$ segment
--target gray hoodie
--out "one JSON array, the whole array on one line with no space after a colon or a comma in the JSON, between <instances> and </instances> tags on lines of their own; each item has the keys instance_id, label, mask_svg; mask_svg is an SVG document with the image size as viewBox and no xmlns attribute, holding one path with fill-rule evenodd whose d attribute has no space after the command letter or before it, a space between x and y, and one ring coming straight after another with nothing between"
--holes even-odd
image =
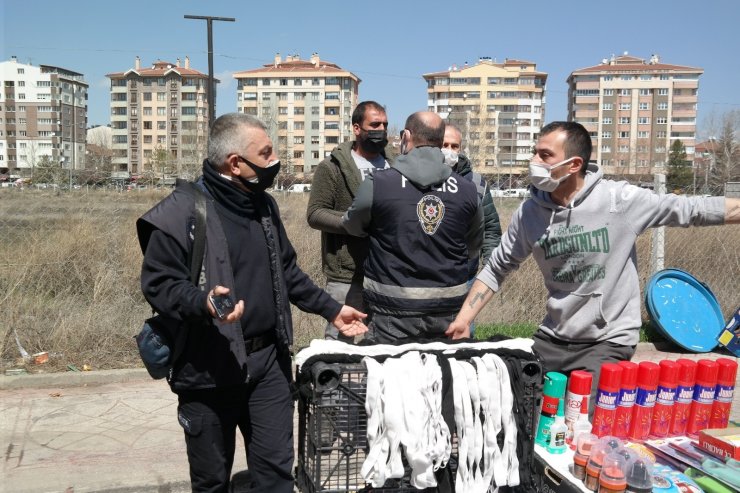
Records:
<instances>
[{"instance_id":1,"label":"gray hoodie","mask_svg":"<svg viewBox=\"0 0 740 493\"><path fill-rule=\"evenodd\" d=\"M622 345L637 344L641 324L639 283L635 247L637 236L649 228L661 226L699 226L724 224L724 197L699 198L656 193L624 182L602 179L602 171L595 165L589 165L583 186L569 206L563 207L552 202L549 193L531 187L532 198L524 202L514 214L508 229L477 279L496 292L508 274L517 268L531 252L541 271L548 293L545 317L540 326L541 331L562 340L572 342L608 341Z\"/></svg>"}]
</instances>

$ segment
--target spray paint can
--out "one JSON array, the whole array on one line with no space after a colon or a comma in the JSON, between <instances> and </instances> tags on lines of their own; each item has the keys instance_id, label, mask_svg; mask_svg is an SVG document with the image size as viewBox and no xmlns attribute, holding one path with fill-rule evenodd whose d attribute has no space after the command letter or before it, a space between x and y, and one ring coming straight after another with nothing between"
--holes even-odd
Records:
<instances>
[{"instance_id":1,"label":"spray paint can","mask_svg":"<svg viewBox=\"0 0 740 493\"><path fill-rule=\"evenodd\" d=\"M548 447L550 436L550 427L554 422L558 407L559 402L564 396L567 379L566 375L556 372L546 372L543 390L543 399L535 441L537 443L544 447Z\"/></svg>"},{"instance_id":2,"label":"spray paint can","mask_svg":"<svg viewBox=\"0 0 740 493\"><path fill-rule=\"evenodd\" d=\"M636 387L638 368L638 364L628 361L621 361L617 364L623 368L617 409L615 415L615 420L612 432L613 435L621 439L627 438L630 428L633 409L636 397Z\"/></svg>"},{"instance_id":3,"label":"spray paint can","mask_svg":"<svg viewBox=\"0 0 740 493\"><path fill-rule=\"evenodd\" d=\"M582 403L584 400L588 403L592 385L592 375L588 372L579 370L571 371L568 381L568 389L565 398L565 423L567 427L566 441L569 445L573 438L573 428L575 423L578 419L582 408Z\"/></svg>"},{"instance_id":4,"label":"spray paint can","mask_svg":"<svg viewBox=\"0 0 740 493\"><path fill-rule=\"evenodd\" d=\"M709 428L727 428L734 394L735 384L738 366L737 362L728 358L720 358L715 361L719 365L718 372L717 385L715 389L715 397L710 418Z\"/></svg>"},{"instance_id":5,"label":"spray paint can","mask_svg":"<svg viewBox=\"0 0 740 493\"><path fill-rule=\"evenodd\" d=\"M710 415L711 413L715 395L719 365L714 361L706 359L702 359L697 364L696 382L688 419L687 423L686 432L687 436L693 438L697 437L699 431L708 428Z\"/></svg>"},{"instance_id":6,"label":"spray paint can","mask_svg":"<svg viewBox=\"0 0 740 493\"><path fill-rule=\"evenodd\" d=\"M673 361L667 360L663 360L659 362L660 369L660 373L655 404L652 415L652 420L649 438L662 438L667 436L669 431L672 418L677 385L679 365Z\"/></svg>"},{"instance_id":7,"label":"spray paint can","mask_svg":"<svg viewBox=\"0 0 740 493\"><path fill-rule=\"evenodd\" d=\"M688 417L693 396L696 375L697 363L692 360L683 358L676 361L679 366L678 385L677 384L676 398L673 408L673 414L669 436L683 436L685 433Z\"/></svg>"},{"instance_id":8,"label":"spray paint can","mask_svg":"<svg viewBox=\"0 0 740 493\"><path fill-rule=\"evenodd\" d=\"M611 434L615 417L617 400L620 388L622 369L619 365L611 363L606 363L601 366L600 372L599 383L597 389L592 425L592 432L599 437L603 437Z\"/></svg>"},{"instance_id":9,"label":"spray paint can","mask_svg":"<svg viewBox=\"0 0 740 493\"><path fill-rule=\"evenodd\" d=\"M641 362L638 367L637 388L636 398L632 417L629 438L635 441L642 441L648 438L652 420L652 414L655 403L657 392L657 388L660 372L660 368L657 364L650 362Z\"/></svg>"}]
</instances>

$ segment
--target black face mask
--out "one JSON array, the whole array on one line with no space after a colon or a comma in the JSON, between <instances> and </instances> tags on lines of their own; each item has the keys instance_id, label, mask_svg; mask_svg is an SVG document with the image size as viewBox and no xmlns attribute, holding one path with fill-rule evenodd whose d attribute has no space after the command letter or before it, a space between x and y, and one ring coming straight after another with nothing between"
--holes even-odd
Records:
<instances>
[{"instance_id":1,"label":"black face mask","mask_svg":"<svg viewBox=\"0 0 740 493\"><path fill-rule=\"evenodd\" d=\"M364 131L363 129L360 135L359 144L365 152L374 153L379 153L384 150L388 142L386 130L372 130Z\"/></svg>"},{"instance_id":2,"label":"black face mask","mask_svg":"<svg viewBox=\"0 0 740 493\"><path fill-rule=\"evenodd\" d=\"M280 170L280 161L278 160L269 163L267 167L260 167L240 156L237 157L241 160L256 173L256 177L251 179L246 179L239 177L242 183L252 192L262 192L271 187Z\"/></svg>"}]
</instances>

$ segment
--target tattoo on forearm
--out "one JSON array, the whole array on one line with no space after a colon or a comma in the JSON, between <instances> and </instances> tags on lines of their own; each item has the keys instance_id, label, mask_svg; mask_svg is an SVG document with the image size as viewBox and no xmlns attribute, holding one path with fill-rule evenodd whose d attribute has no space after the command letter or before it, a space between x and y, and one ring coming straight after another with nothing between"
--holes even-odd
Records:
<instances>
[{"instance_id":1,"label":"tattoo on forearm","mask_svg":"<svg viewBox=\"0 0 740 493\"><path fill-rule=\"evenodd\" d=\"M469 306L472 310L478 301L482 301L485 293L482 291L480 291L476 293L475 294L469 303Z\"/></svg>"}]
</instances>

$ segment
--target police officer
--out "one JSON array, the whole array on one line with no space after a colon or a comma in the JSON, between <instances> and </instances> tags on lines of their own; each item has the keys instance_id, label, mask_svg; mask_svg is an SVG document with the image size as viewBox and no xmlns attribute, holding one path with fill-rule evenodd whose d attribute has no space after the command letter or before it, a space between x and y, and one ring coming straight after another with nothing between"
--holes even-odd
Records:
<instances>
[{"instance_id":1,"label":"police officer","mask_svg":"<svg viewBox=\"0 0 740 493\"><path fill-rule=\"evenodd\" d=\"M467 292L469 258L478 257L483 237L483 210L474 184L453 171L446 163L441 149L446 125L437 114L430 112L416 112L409 117L401 134L401 154L391 168L377 171L363 182L352 205L343 218L343 225L349 234L369 237L369 252L365 263L364 296L371 319L368 336L380 344L408 338L444 338L444 332L461 306Z\"/></svg>"}]
</instances>

